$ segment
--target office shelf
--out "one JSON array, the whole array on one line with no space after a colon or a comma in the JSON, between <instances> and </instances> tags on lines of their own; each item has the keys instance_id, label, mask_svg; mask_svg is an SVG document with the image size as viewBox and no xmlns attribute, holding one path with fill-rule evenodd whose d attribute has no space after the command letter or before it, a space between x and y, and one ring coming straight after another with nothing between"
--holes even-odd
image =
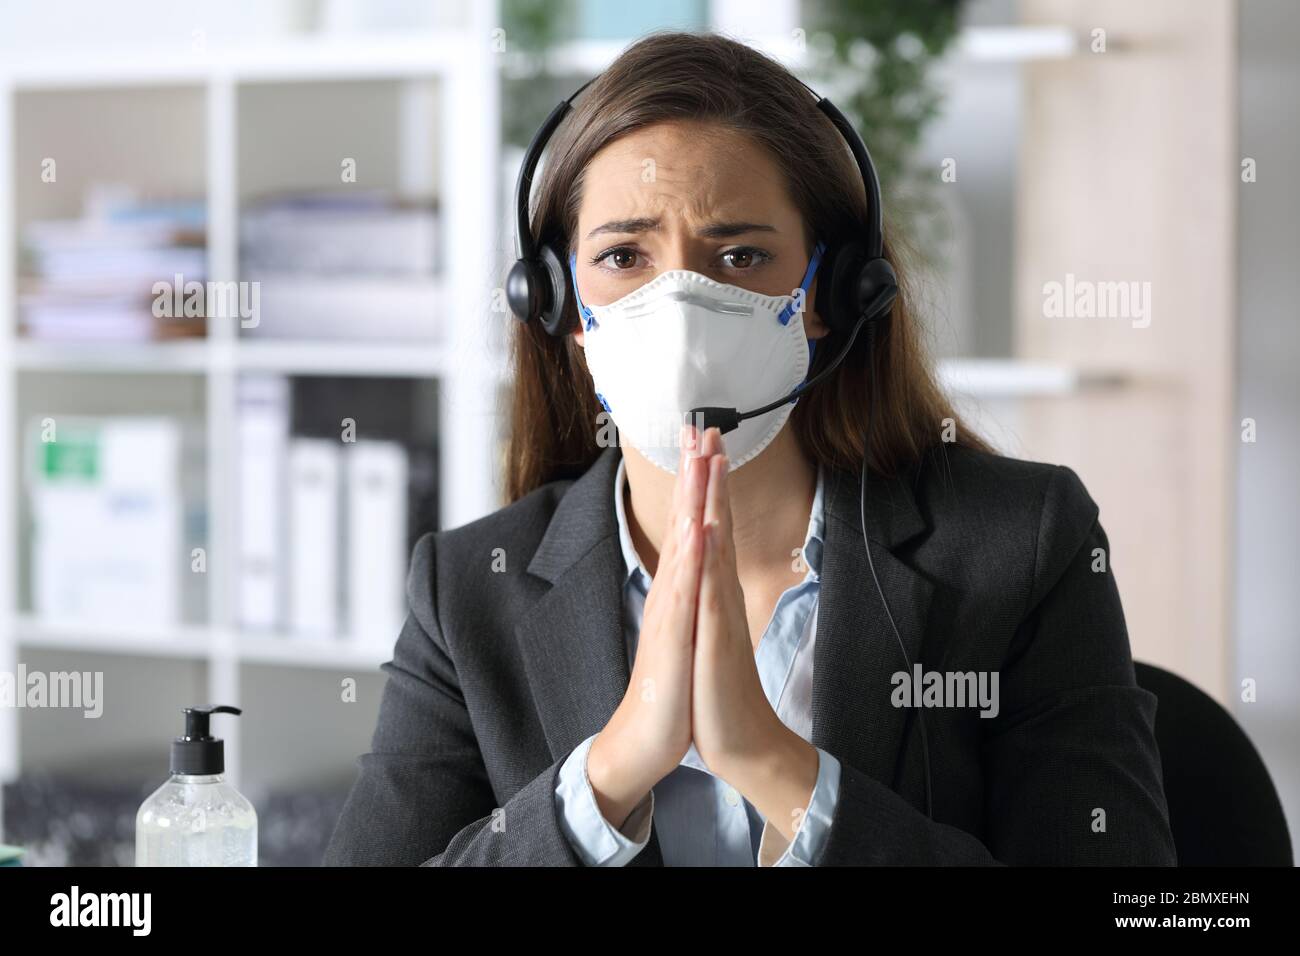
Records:
<instances>
[{"instance_id":1,"label":"office shelf","mask_svg":"<svg viewBox=\"0 0 1300 956\"><path fill-rule=\"evenodd\" d=\"M0 62L0 256L0 475L0 542L11 551L0 559L0 671L15 671L22 650L41 649L203 663L208 700L240 705L243 667L265 666L318 675L323 671L376 675L398 635L326 638L244 631L237 625L237 567L217 556L237 554L237 388L241 375L408 377L438 382L439 512L443 526L461 525L498 507L494 457L479 420L463 409L492 407L500 369L486 347L502 317L467 307L444 311L441 302L483 302L482 277L499 271L500 175L498 60L489 43L500 16L491 1L469 5L464 27L434 35L299 36L220 47L42 55ZM85 183L126 181L150 193L162 189L206 198L207 281L233 281L240 276L240 220L242 205L286 185L338 186L338 144L353 148L363 161L359 188L385 184L404 195L438 200L440 234L456 241L438 245L440 276L407 284L409 306L436 312L428 338L414 341L281 338L240 328L238 321L209 320L206 338L153 341L64 342L25 339L17 334L18 239L27 220L70 216ZM135 409L156 401L187 402L204 420L209 567L204 583L205 623L157 629L46 621L27 611L19 592L22 528L19 413L32 395L60 397L60 406L94 409L104 393ZM272 136L282 103L297 97L317 107L309 128L319 141ZM18 710L0 707L0 783L14 780L20 766ZM369 112L329 111L341 90L380 104L391 136L377 152ZM40 148L59 156L59 180L26 197L30 150ZM370 296L367 279L333 281L357 302L357 339L365 335L367 308L390 308L391 298ZM225 728L228 774L236 783L241 775L241 725L236 720ZM112 127L108 139L74 121L79 115ZM312 176L306 167L323 151L332 158ZM364 163L373 154L393 158L388 167ZM168 375L194 381L155 389ZM122 116L140 128L123 128Z\"/></svg>"},{"instance_id":2,"label":"office shelf","mask_svg":"<svg viewBox=\"0 0 1300 956\"><path fill-rule=\"evenodd\" d=\"M116 372L132 374L165 374L179 372L204 373L208 368L209 354L206 341L200 339L172 342L91 343L87 342L61 343L19 340L13 344L14 363L20 370L38 370L97 372Z\"/></svg>"},{"instance_id":3,"label":"office shelf","mask_svg":"<svg viewBox=\"0 0 1300 956\"><path fill-rule=\"evenodd\" d=\"M306 637L288 634L245 632L236 636L235 655L240 661L247 663L341 670L363 669L369 671L375 670L384 662L391 659L393 648L391 643L366 642L344 635L333 637Z\"/></svg>"},{"instance_id":4,"label":"office shelf","mask_svg":"<svg viewBox=\"0 0 1300 956\"><path fill-rule=\"evenodd\" d=\"M233 363L239 369L281 372L287 374L390 376L400 377L439 377L449 374L455 368L445 347L421 343L403 344L381 344L341 342L260 340L242 342L228 353Z\"/></svg>"},{"instance_id":5,"label":"office shelf","mask_svg":"<svg viewBox=\"0 0 1300 956\"><path fill-rule=\"evenodd\" d=\"M11 628L18 645L37 648L83 651L113 655L155 657L200 660L232 660L237 662L323 669L373 671L392 657L392 646L375 640L364 641L345 635L328 637L299 635L281 632L231 631L195 625L184 625L163 629L69 621L44 621L33 615L25 614L16 616Z\"/></svg>"},{"instance_id":6,"label":"office shelf","mask_svg":"<svg viewBox=\"0 0 1300 956\"><path fill-rule=\"evenodd\" d=\"M450 374L455 364L445 347L421 342L376 344L369 342L302 340L261 340L211 346L204 339L178 343L152 342L128 343L51 343L20 340L13 345L13 363L18 370L35 371L140 374L206 373L210 371L266 371L294 375L320 375L435 378Z\"/></svg>"},{"instance_id":7,"label":"office shelf","mask_svg":"<svg viewBox=\"0 0 1300 956\"><path fill-rule=\"evenodd\" d=\"M196 659L206 658L211 650L210 635L205 627L181 626L163 631L130 627L116 627L78 622L43 621L31 615L19 615L14 619L12 630L18 644L26 646L114 654Z\"/></svg>"},{"instance_id":8,"label":"office shelf","mask_svg":"<svg viewBox=\"0 0 1300 956\"><path fill-rule=\"evenodd\" d=\"M938 361L937 370L941 385L949 392L981 398L1018 398L1066 396L1084 389L1121 386L1128 380L1124 372L1079 368L1063 364L1013 359L959 358Z\"/></svg>"}]
</instances>

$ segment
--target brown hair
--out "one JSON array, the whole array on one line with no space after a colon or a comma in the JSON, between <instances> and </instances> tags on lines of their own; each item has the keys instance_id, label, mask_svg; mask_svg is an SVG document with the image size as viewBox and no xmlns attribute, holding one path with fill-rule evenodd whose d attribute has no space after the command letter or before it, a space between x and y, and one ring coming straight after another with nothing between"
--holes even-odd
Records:
<instances>
[{"instance_id":1,"label":"brown hair","mask_svg":"<svg viewBox=\"0 0 1300 956\"><path fill-rule=\"evenodd\" d=\"M576 226L585 168L595 154L622 134L668 120L705 120L748 135L767 150L781 169L810 234L833 244L861 235L867 222L867 202L860 174L841 135L816 107L812 94L784 66L744 44L716 34L654 33L631 46L574 102L574 109L553 139L537 188L532 235L567 255ZM861 465L870 376L878 376L880 408L874 423L869 463L873 471L887 475L919 462L926 451L938 444L943 418L954 419L958 443L991 452L985 441L961 424L932 375L909 304L914 295L903 265L902 244L887 225L884 252L898 274L899 294L868 361L867 337L861 331L838 370L797 402L789 419L803 450L814 462L857 470ZM514 382L506 480L507 497L512 502L549 481L581 476L604 449L596 443L601 411L582 349L571 335L552 337L537 322L515 323L512 356ZM838 347L816 348L810 377L834 359ZM567 320L576 324L576 305L570 295Z\"/></svg>"}]
</instances>

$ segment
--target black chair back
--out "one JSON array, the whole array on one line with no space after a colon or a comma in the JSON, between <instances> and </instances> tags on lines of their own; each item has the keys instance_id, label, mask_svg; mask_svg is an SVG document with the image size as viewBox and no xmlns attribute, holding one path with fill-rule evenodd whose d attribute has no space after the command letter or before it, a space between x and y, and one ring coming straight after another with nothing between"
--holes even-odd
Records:
<instances>
[{"instance_id":1,"label":"black chair back","mask_svg":"<svg viewBox=\"0 0 1300 956\"><path fill-rule=\"evenodd\" d=\"M1183 678L1153 665L1135 662L1137 684L1159 698L1155 727L1172 830L1180 866L1293 866L1292 846L1280 799L1263 761L1242 728L1222 706Z\"/></svg>"}]
</instances>

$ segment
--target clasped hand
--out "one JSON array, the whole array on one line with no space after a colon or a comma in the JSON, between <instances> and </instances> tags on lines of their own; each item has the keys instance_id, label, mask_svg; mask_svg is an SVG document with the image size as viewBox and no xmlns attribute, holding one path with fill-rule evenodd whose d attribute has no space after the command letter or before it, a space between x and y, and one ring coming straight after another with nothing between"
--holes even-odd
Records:
<instances>
[{"instance_id":1,"label":"clasped hand","mask_svg":"<svg viewBox=\"0 0 1300 956\"><path fill-rule=\"evenodd\" d=\"M700 437L692 426L684 426L671 507L655 574L646 601L628 692L588 755L588 775L606 819L623 821L655 784L680 763L692 744L709 770L740 791L790 840L817 777L817 750L783 724L765 695L756 666L736 560L728 486L728 464L720 431L711 427Z\"/></svg>"}]
</instances>

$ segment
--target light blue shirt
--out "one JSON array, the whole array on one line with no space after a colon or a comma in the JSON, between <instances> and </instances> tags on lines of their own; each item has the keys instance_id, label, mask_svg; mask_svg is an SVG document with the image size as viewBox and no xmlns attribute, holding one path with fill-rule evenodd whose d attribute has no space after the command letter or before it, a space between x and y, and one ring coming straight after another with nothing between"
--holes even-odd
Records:
<instances>
[{"instance_id":1,"label":"light blue shirt","mask_svg":"<svg viewBox=\"0 0 1300 956\"><path fill-rule=\"evenodd\" d=\"M579 857L589 866L622 866L635 857L647 844L653 818L665 866L814 866L829 832L839 791L840 765L836 758L820 748L816 784L794 840L788 842L736 789L715 775L705 766L693 744L678 766L658 783L619 829L603 818L586 774L587 755L595 734L578 745L562 765L555 793L560 824ZM807 568L804 579L781 594L754 656L765 695L784 723L807 740L811 735L811 679L824 534L823 471L819 467L816 492L801 555ZM620 460L615 479L614 496L620 540L627 575L624 584L624 628L630 663L633 659L651 578L633 546L624 506L625 465Z\"/></svg>"}]
</instances>

